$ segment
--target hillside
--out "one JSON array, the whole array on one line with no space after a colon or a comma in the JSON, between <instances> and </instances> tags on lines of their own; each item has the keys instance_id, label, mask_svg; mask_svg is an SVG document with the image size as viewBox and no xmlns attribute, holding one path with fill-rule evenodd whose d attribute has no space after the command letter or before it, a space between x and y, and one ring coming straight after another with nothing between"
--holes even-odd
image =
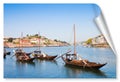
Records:
<instances>
[{"instance_id":1,"label":"hillside","mask_svg":"<svg viewBox=\"0 0 120 82\"><path fill-rule=\"evenodd\" d=\"M58 39L53 40L48 38L44 36L38 36L38 34L34 34L36 35L26 35L25 37L19 38L14 38L10 37L8 38L4 38L4 47L29 47L44 46L67 46L70 44L64 41L56 40Z\"/></svg>"},{"instance_id":2,"label":"hillside","mask_svg":"<svg viewBox=\"0 0 120 82\"><path fill-rule=\"evenodd\" d=\"M109 47L109 46L104 36L102 35L98 35L100 36L97 36L93 38L89 38L88 40L81 43L83 46L90 47L105 47L103 48Z\"/></svg>"}]
</instances>

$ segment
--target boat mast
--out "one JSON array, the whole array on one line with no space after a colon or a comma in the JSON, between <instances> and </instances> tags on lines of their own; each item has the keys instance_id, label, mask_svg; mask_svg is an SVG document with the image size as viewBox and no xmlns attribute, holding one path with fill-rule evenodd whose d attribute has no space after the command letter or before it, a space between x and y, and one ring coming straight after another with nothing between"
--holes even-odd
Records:
<instances>
[{"instance_id":1,"label":"boat mast","mask_svg":"<svg viewBox=\"0 0 120 82\"><path fill-rule=\"evenodd\" d=\"M76 56L76 36L75 27L75 23L73 27L74 29L74 56Z\"/></svg>"},{"instance_id":2,"label":"boat mast","mask_svg":"<svg viewBox=\"0 0 120 82\"><path fill-rule=\"evenodd\" d=\"M23 32L21 32L21 40L20 38L21 42L21 50L23 47Z\"/></svg>"},{"instance_id":3,"label":"boat mast","mask_svg":"<svg viewBox=\"0 0 120 82\"><path fill-rule=\"evenodd\" d=\"M19 50L20 48L20 40L21 40L19 36L18 40L19 38Z\"/></svg>"},{"instance_id":4,"label":"boat mast","mask_svg":"<svg viewBox=\"0 0 120 82\"><path fill-rule=\"evenodd\" d=\"M39 43L38 41L39 47L38 45L39 48L39 52L40 50L40 33L38 31L38 35Z\"/></svg>"}]
</instances>

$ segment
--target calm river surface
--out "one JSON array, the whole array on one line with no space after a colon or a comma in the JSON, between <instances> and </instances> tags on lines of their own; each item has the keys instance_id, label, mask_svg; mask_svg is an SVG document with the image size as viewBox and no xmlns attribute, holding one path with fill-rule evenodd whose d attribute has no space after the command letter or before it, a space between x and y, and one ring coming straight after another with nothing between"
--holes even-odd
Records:
<instances>
[{"instance_id":1,"label":"calm river surface","mask_svg":"<svg viewBox=\"0 0 120 82\"><path fill-rule=\"evenodd\" d=\"M84 59L89 59L87 60L92 61L100 63L106 63L107 61L107 65L106 65L99 70L98 71L90 70L85 70L77 68L65 66L65 65L61 58L60 58L55 61L48 61L38 60L34 60L33 63L23 63L17 62L15 57L10 57L14 54L13 51L17 48L6 48L6 51L10 51L11 53L11 55L7 56L6 57L4 60L4 78L116 78L116 57L112 51L111 49L107 48L88 48L80 46L77 46L77 53ZM73 48L72 46L70 47L41 47L41 50L46 53L50 55L59 55L65 53L69 48ZM30 52L36 50L37 48L33 47L35 48L23 48L25 52Z\"/></svg>"}]
</instances>

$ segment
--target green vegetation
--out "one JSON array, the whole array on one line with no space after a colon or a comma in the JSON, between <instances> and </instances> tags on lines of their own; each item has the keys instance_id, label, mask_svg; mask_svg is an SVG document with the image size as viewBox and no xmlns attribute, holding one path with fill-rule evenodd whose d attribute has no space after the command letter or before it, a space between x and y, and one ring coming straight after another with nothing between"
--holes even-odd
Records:
<instances>
[{"instance_id":1,"label":"green vegetation","mask_svg":"<svg viewBox=\"0 0 120 82\"><path fill-rule=\"evenodd\" d=\"M13 44L19 44L19 42L13 42Z\"/></svg>"},{"instance_id":2,"label":"green vegetation","mask_svg":"<svg viewBox=\"0 0 120 82\"><path fill-rule=\"evenodd\" d=\"M46 40L46 44L48 45L52 43L48 40Z\"/></svg>"},{"instance_id":3,"label":"green vegetation","mask_svg":"<svg viewBox=\"0 0 120 82\"><path fill-rule=\"evenodd\" d=\"M86 44L91 44L92 42L92 38L89 38L86 42Z\"/></svg>"},{"instance_id":4,"label":"green vegetation","mask_svg":"<svg viewBox=\"0 0 120 82\"><path fill-rule=\"evenodd\" d=\"M58 40L56 39L53 41L58 42Z\"/></svg>"},{"instance_id":5,"label":"green vegetation","mask_svg":"<svg viewBox=\"0 0 120 82\"><path fill-rule=\"evenodd\" d=\"M25 35L28 37L29 37L29 34Z\"/></svg>"},{"instance_id":6,"label":"green vegetation","mask_svg":"<svg viewBox=\"0 0 120 82\"><path fill-rule=\"evenodd\" d=\"M53 40L56 42L67 43L66 41L62 41L55 39Z\"/></svg>"},{"instance_id":7,"label":"green vegetation","mask_svg":"<svg viewBox=\"0 0 120 82\"><path fill-rule=\"evenodd\" d=\"M35 45L37 44L32 42L32 43L30 44Z\"/></svg>"},{"instance_id":8,"label":"green vegetation","mask_svg":"<svg viewBox=\"0 0 120 82\"><path fill-rule=\"evenodd\" d=\"M37 34L31 35L27 34L26 37L30 38L28 39L35 38L42 38L42 36L40 36Z\"/></svg>"},{"instance_id":9,"label":"green vegetation","mask_svg":"<svg viewBox=\"0 0 120 82\"><path fill-rule=\"evenodd\" d=\"M13 42L13 38L8 38L8 42Z\"/></svg>"}]
</instances>

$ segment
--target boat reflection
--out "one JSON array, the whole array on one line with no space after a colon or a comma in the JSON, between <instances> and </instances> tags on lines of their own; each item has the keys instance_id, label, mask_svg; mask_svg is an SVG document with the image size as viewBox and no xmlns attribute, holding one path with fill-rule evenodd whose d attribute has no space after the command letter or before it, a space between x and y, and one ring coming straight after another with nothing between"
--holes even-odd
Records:
<instances>
[{"instance_id":1,"label":"boat reflection","mask_svg":"<svg viewBox=\"0 0 120 82\"><path fill-rule=\"evenodd\" d=\"M26 62L16 61L16 64L19 68L19 66L23 66L28 65L35 66L35 62Z\"/></svg>"},{"instance_id":2,"label":"boat reflection","mask_svg":"<svg viewBox=\"0 0 120 82\"><path fill-rule=\"evenodd\" d=\"M108 78L107 77L104 72L100 70L91 69L83 68L85 69L81 68L80 68L73 66L66 65L64 66L68 69L67 70L66 72L68 76L69 74L69 77L79 77L80 74L84 74L88 73L99 77L99 76L104 78Z\"/></svg>"},{"instance_id":3,"label":"boat reflection","mask_svg":"<svg viewBox=\"0 0 120 82\"><path fill-rule=\"evenodd\" d=\"M39 64L37 63L41 64L46 62L50 62L49 63L58 65L56 60L48 61L50 60L44 60L37 59L33 60L35 61L35 63Z\"/></svg>"}]
</instances>

